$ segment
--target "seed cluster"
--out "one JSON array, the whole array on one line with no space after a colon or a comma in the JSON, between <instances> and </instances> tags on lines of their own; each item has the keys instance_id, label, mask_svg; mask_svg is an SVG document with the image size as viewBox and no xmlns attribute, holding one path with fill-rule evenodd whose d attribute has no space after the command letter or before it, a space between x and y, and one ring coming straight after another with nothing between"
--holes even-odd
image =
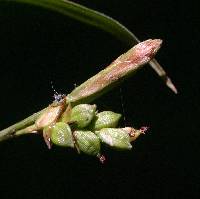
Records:
<instances>
[{"instance_id":1,"label":"seed cluster","mask_svg":"<svg viewBox=\"0 0 200 199\"><path fill-rule=\"evenodd\" d=\"M63 147L67 147L76 148L78 152L82 152L89 155L96 156L102 161L104 158L101 154L101 142L113 148L123 150L130 150L132 147L131 142L135 140L141 133L144 133L144 128L137 130L131 127L118 128L118 124L121 117L121 114L110 111L106 111L98 112L96 105L84 104L80 104L72 108L69 104L66 110L57 121L50 125L45 126L43 129L43 136L49 148L50 148L52 144Z\"/></svg>"}]
</instances>

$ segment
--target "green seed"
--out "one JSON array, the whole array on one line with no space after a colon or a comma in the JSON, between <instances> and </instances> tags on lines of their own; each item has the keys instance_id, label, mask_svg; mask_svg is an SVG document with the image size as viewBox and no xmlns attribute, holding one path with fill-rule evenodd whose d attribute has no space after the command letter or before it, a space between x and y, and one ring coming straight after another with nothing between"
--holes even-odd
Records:
<instances>
[{"instance_id":1,"label":"green seed","mask_svg":"<svg viewBox=\"0 0 200 199\"><path fill-rule=\"evenodd\" d=\"M52 128L51 131L51 139L52 143L54 143L56 145L66 147L72 147L73 149L74 145L74 144L71 130L68 124L61 122L56 123Z\"/></svg>"},{"instance_id":2,"label":"green seed","mask_svg":"<svg viewBox=\"0 0 200 199\"><path fill-rule=\"evenodd\" d=\"M131 149L132 147L132 145L130 143L130 138L127 132L122 129L118 128L105 128L95 132L101 140L103 142L114 148L119 149Z\"/></svg>"},{"instance_id":3,"label":"green seed","mask_svg":"<svg viewBox=\"0 0 200 199\"><path fill-rule=\"evenodd\" d=\"M77 142L79 150L89 155L94 155L94 156L99 154L100 150L100 141L99 139L93 132L89 131L75 131L74 134L74 136Z\"/></svg>"},{"instance_id":4,"label":"green seed","mask_svg":"<svg viewBox=\"0 0 200 199\"><path fill-rule=\"evenodd\" d=\"M93 120L90 126L91 129L94 130L99 130L103 128L113 128L117 127L119 121L121 117L121 114L115 113L111 111L105 111L98 113L94 119Z\"/></svg>"},{"instance_id":5,"label":"green seed","mask_svg":"<svg viewBox=\"0 0 200 199\"><path fill-rule=\"evenodd\" d=\"M72 109L70 122L74 122L76 126L76 128L83 128L89 125L93 118L95 114L96 109L96 105L82 104L76 106Z\"/></svg>"}]
</instances>

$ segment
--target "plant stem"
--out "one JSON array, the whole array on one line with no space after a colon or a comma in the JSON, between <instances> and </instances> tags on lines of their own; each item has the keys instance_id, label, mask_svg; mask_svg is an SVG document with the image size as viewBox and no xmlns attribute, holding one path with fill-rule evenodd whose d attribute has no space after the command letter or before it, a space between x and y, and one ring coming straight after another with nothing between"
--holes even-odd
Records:
<instances>
[{"instance_id":1,"label":"plant stem","mask_svg":"<svg viewBox=\"0 0 200 199\"><path fill-rule=\"evenodd\" d=\"M35 120L43 113L45 109L44 109L36 113L34 113L34 114L19 122L1 131L0 132L0 141L6 140L10 138L14 137L15 133L15 132L28 126L34 124Z\"/></svg>"},{"instance_id":2,"label":"plant stem","mask_svg":"<svg viewBox=\"0 0 200 199\"><path fill-rule=\"evenodd\" d=\"M76 88L69 94L66 97L66 104L70 103L73 105L83 103L87 103L92 101L107 92L112 88L123 81L120 80L128 77L133 74L140 69L143 65L148 63L158 51L161 45L162 41L158 39L152 40L150 39L145 41L138 44L131 49L127 52L119 57L107 67L91 78ZM1 131L0 132L0 141L15 137L15 136L31 132L30 129L34 131L33 125L37 118L47 109L44 109L15 124Z\"/></svg>"}]
</instances>

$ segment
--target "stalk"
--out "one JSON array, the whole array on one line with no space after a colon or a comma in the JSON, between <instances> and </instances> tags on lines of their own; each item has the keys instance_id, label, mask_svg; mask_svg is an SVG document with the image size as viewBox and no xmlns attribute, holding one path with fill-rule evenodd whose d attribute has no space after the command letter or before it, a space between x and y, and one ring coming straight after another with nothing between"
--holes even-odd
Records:
<instances>
[{"instance_id":1,"label":"stalk","mask_svg":"<svg viewBox=\"0 0 200 199\"><path fill-rule=\"evenodd\" d=\"M25 119L5 129L0 131L0 141L6 140L14 137L15 136L15 132L21 129L25 129L24 128L33 124L34 124L34 123L39 116L43 113L45 109L44 109L40 111L37 111L39 112L33 114Z\"/></svg>"},{"instance_id":2,"label":"stalk","mask_svg":"<svg viewBox=\"0 0 200 199\"><path fill-rule=\"evenodd\" d=\"M89 79L85 82L76 88L69 94L65 98L67 104L71 104L74 105L82 103L86 103L91 102L122 82L121 80L126 78L134 74L143 66L149 62L154 56L157 52L161 46L162 40L158 39L150 39L136 45L127 52L119 57L107 67L94 76ZM0 132L0 141L12 138L19 135L27 133L28 130L34 131L34 124L37 119L46 109L46 108L42 110L11 126L1 131Z\"/></svg>"}]
</instances>

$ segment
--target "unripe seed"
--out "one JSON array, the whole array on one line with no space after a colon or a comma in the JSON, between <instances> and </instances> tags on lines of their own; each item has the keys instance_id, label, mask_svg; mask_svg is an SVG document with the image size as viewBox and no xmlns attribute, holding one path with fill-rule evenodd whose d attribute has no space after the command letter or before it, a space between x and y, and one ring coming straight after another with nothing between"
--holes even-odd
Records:
<instances>
[{"instance_id":1,"label":"unripe seed","mask_svg":"<svg viewBox=\"0 0 200 199\"><path fill-rule=\"evenodd\" d=\"M121 117L121 114L115 113L111 111L105 111L98 113L94 119L93 120L90 126L91 129L94 130L99 130L103 128L113 128L117 127L119 121Z\"/></svg>"},{"instance_id":2,"label":"unripe seed","mask_svg":"<svg viewBox=\"0 0 200 199\"><path fill-rule=\"evenodd\" d=\"M92 132L90 131L81 131L79 130L74 132L74 136L78 145L79 150L89 155L93 155L95 156L99 154L100 152L100 142L99 138Z\"/></svg>"},{"instance_id":3,"label":"unripe seed","mask_svg":"<svg viewBox=\"0 0 200 199\"><path fill-rule=\"evenodd\" d=\"M74 144L71 130L68 124L61 122L59 122L55 124L51 129L51 139L52 143L54 143L56 145L66 147L72 147L73 149L74 145Z\"/></svg>"},{"instance_id":4,"label":"unripe seed","mask_svg":"<svg viewBox=\"0 0 200 199\"><path fill-rule=\"evenodd\" d=\"M71 114L70 122L74 122L76 126L76 128L83 128L89 125L93 118L95 114L96 109L96 105L82 104L76 106L72 109Z\"/></svg>"},{"instance_id":5,"label":"unripe seed","mask_svg":"<svg viewBox=\"0 0 200 199\"><path fill-rule=\"evenodd\" d=\"M126 133L123 129L117 128L105 128L95 132L97 135L101 140L103 142L114 148L119 149L131 149L132 147L132 145L130 143L130 138L127 132Z\"/></svg>"}]
</instances>

